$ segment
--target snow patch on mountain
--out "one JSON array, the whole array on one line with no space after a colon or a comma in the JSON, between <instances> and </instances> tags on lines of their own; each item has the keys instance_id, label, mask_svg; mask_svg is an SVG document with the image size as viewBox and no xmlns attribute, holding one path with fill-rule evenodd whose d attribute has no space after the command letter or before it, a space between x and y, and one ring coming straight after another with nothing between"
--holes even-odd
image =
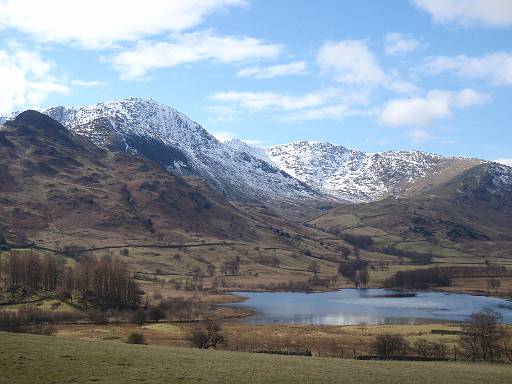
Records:
<instances>
[{"instance_id":1,"label":"snow patch on mountain","mask_svg":"<svg viewBox=\"0 0 512 384\"><path fill-rule=\"evenodd\" d=\"M399 196L412 183L418 179L441 170L444 163L451 158L438 155L415 151L392 151L377 153L367 153L328 143L307 141L301 141L288 144L278 145L266 148L265 152L272 162L291 175L304 182L337 198L354 202L367 202L381 199L387 196Z\"/></svg>"},{"instance_id":2,"label":"snow patch on mountain","mask_svg":"<svg viewBox=\"0 0 512 384\"><path fill-rule=\"evenodd\" d=\"M304 198L318 198L321 194L283 171L246 151L222 143L191 119L172 108L151 100L131 98L85 106L67 108L62 106L50 108L42 111L78 135L87 137L99 146L110 149L121 150L137 153L157 162L169 170L188 175L196 175L204 179L221 192L228 196L249 200L267 201L272 200L296 200Z\"/></svg>"},{"instance_id":3,"label":"snow patch on mountain","mask_svg":"<svg viewBox=\"0 0 512 384\"><path fill-rule=\"evenodd\" d=\"M258 201L300 201L304 199L323 199L350 202L366 202L378 200L390 196L402 196L415 183L424 178L427 185L436 177L449 176L455 171L450 166L460 159L416 151L391 151L376 153L367 153L324 142L302 141L263 148L252 146L238 139L233 139L222 143L198 124L174 109L151 100L132 98L85 106L68 108L59 106L42 111L79 135L86 136L99 146L114 150L121 150L139 154L157 162L170 171L186 175L198 175L227 196ZM496 183L512 183L510 178L505 171ZM468 167L477 164L481 161L461 159ZM13 114L7 117L0 117L0 123L17 115Z\"/></svg>"},{"instance_id":4,"label":"snow patch on mountain","mask_svg":"<svg viewBox=\"0 0 512 384\"><path fill-rule=\"evenodd\" d=\"M512 192L512 167L500 164L495 164L491 163L490 168L491 166L491 172L493 176L493 183L498 189L503 190L508 190L508 192Z\"/></svg>"}]
</instances>

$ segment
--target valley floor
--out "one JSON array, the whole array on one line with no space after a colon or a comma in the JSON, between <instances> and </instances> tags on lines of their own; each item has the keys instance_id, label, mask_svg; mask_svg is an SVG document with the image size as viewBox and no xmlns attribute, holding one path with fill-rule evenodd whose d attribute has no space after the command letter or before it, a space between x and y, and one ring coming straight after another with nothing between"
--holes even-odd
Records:
<instances>
[{"instance_id":1,"label":"valley floor","mask_svg":"<svg viewBox=\"0 0 512 384\"><path fill-rule=\"evenodd\" d=\"M382 362L282 356L156 346L146 346L76 340L44 336L0 333L0 384L49 383L88 383L92 382L109 383L252 383L370 383L374 382L394 384L407 383L457 384L484 383L494 384L512 382L512 371L509 366L470 363L434 362Z\"/></svg>"}]
</instances>

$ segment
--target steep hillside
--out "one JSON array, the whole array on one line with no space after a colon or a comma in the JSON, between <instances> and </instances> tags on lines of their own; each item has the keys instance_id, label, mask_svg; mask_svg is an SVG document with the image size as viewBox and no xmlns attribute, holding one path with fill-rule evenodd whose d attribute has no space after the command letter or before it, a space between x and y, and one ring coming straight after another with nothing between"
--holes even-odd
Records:
<instances>
[{"instance_id":1,"label":"steep hillside","mask_svg":"<svg viewBox=\"0 0 512 384\"><path fill-rule=\"evenodd\" d=\"M151 100L136 99L132 98L76 108L54 107L43 112L61 123L75 133L89 138L99 146L112 150L129 151L138 153L158 163L167 169L183 175L197 175L227 196L245 201L251 200L255 201L274 200L282 201L321 197L318 193L304 183L292 177L278 168L242 150L234 150L220 142L199 125L180 112Z\"/></svg>"},{"instance_id":2,"label":"steep hillside","mask_svg":"<svg viewBox=\"0 0 512 384\"><path fill-rule=\"evenodd\" d=\"M365 202L378 200L390 196L402 196L414 191L414 193L442 182L467 169L481 162L477 160L445 157L438 155L414 151L391 151L379 153L366 153L327 143L302 141L293 143L274 146L265 149L266 159L284 171L315 188L342 200L353 202Z\"/></svg>"},{"instance_id":3,"label":"steep hillside","mask_svg":"<svg viewBox=\"0 0 512 384\"><path fill-rule=\"evenodd\" d=\"M439 184L484 161L476 159L456 158L414 151L392 151L377 153L366 153L327 143L303 141L264 148L253 147L237 139L221 143L199 125L180 112L151 100L132 98L79 107L55 107L42 111L78 135L87 137L100 147L113 151L137 153L159 164L170 171L185 176L192 175L200 177L222 194L234 201L262 203L282 208L287 215L291 215L303 206L307 210L294 216L302 217L337 202L366 202L375 201L391 196L404 196L413 195Z\"/></svg>"},{"instance_id":4,"label":"steep hillside","mask_svg":"<svg viewBox=\"0 0 512 384\"><path fill-rule=\"evenodd\" d=\"M142 271L169 274L186 274L193 270L206 271L208 264L214 264L219 271L222 263L240 257L242 275L233 277L247 283L262 273L270 280L287 281L294 276L303 280L309 278L308 265L313 260L319 260L321 267L334 273L336 266L334 249L320 245L316 240L322 233L286 222L261 205L235 206L214 189L196 177L184 177L168 172L158 164L134 153L110 151L96 145L86 137L73 134L58 122L39 112L28 111L7 122L0 130L0 211L0 235L4 235L11 245L28 246L37 249L48 249L58 252L77 245L82 251L98 255L123 255L133 268Z\"/></svg>"},{"instance_id":5,"label":"steep hillside","mask_svg":"<svg viewBox=\"0 0 512 384\"><path fill-rule=\"evenodd\" d=\"M3 199L2 210L3 224L28 230L53 231L67 231L72 227L79 229L96 230L111 234L130 233L130 237L155 236L179 229L190 230L190 236L197 234L214 236L218 238L236 238L253 236L246 218L231 205L219 197L210 189L201 184L192 185L183 178L163 171L160 167L138 156L106 151L79 137L71 135L63 126L45 115L32 111L21 113L14 121L7 122L0 132L1 172L4 182L0 188Z\"/></svg>"},{"instance_id":6,"label":"steep hillside","mask_svg":"<svg viewBox=\"0 0 512 384\"><path fill-rule=\"evenodd\" d=\"M455 256L459 261L474 262L481 262L486 259L507 263L512 262L512 255L510 251L512 244L512 168L494 163L484 163L469 169L447 181L418 194L404 198L389 198L381 201L364 204L344 205L316 218L310 222L321 228L336 227L347 233L372 236L377 247L390 247L422 253L431 253L438 257L438 261L447 261Z\"/></svg>"}]
</instances>

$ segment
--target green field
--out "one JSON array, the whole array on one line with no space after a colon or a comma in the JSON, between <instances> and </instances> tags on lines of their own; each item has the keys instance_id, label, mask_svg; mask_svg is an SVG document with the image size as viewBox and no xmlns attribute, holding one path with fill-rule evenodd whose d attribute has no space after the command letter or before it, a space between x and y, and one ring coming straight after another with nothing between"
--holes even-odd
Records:
<instances>
[{"instance_id":1,"label":"green field","mask_svg":"<svg viewBox=\"0 0 512 384\"><path fill-rule=\"evenodd\" d=\"M405 362L382 362L282 356L153 346L146 346L75 340L44 336L0 333L0 383L11 384L36 383L235 383L358 383L447 383L512 383L512 370L509 366L461 363Z\"/></svg>"}]
</instances>

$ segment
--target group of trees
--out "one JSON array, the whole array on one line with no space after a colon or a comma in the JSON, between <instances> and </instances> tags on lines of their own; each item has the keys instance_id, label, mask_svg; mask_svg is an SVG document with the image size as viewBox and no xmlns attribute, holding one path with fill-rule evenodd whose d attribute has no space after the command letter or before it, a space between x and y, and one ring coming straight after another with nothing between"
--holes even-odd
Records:
<instances>
[{"instance_id":1,"label":"group of trees","mask_svg":"<svg viewBox=\"0 0 512 384\"><path fill-rule=\"evenodd\" d=\"M356 259L349 262L342 263L339 265L338 272L343 276L353 281L356 287L365 286L368 284L369 277L368 270L368 262L360 258L356 258Z\"/></svg>"},{"instance_id":2,"label":"group of trees","mask_svg":"<svg viewBox=\"0 0 512 384\"><path fill-rule=\"evenodd\" d=\"M388 359L398 359L411 354L420 360L434 360L436 359L443 360L447 358L447 349L446 345L442 343L429 341L425 339L417 339L412 346L403 336L395 334L383 334L377 336L373 344L372 345L374 353L381 358Z\"/></svg>"},{"instance_id":3,"label":"group of trees","mask_svg":"<svg viewBox=\"0 0 512 384\"><path fill-rule=\"evenodd\" d=\"M373 245L373 240L370 236L364 235L355 235L341 231L340 228L334 227L324 228L324 231L339 237L343 240L349 243L355 247L363 249L370 249Z\"/></svg>"},{"instance_id":4,"label":"group of trees","mask_svg":"<svg viewBox=\"0 0 512 384\"><path fill-rule=\"evenodd\" d=\"M120 308L129 307L133 308L139 306L141 299L141 293L140 288L133 275L127 268L125 263L116 258L105 257L99 260L93 259L89 259L79 263L77 268L69 270L66 289L72 294L74 292L78 293L82 299L102 306Z\"/></svg>"},{"instance_id":5,"label":"group of trees","mask_svg":"<svg viewBox=\"0 0 512 384\"><path fill-rule=\"evenodd\" d=\"M442 343L438 342L434 342L424 339L419 339L414 342L413 346L417 356L421 359L429 360L434 359L438 359L442 360L447 358L448 349L446 345Z\"/></svg>"},{"instance_id":6,"label":"group of trees","mask_svg":"<svg viewBox=\"0 0 512 384\"><path fill-rule=\"evenodd\" d=\"M512 337L505 327L501 323L502 318L500 314L490 309L486 309L480 312L472 314L467 322L462 326L461 344L468 359L499 362L512 362Z\"/></svg>"},{"instance_id":7,"label":"group of trees","mask_svg":"<svg viewBox=\"0 0 512 384\"><path fill-rule=\"evenodd\" d=\"M238 275L238 274L240 270L240 265L241 261L240 256L236 256L236 257L229 261L223 263L220 270L222 274L229 275Z\"/></svg>"},{"instance_id":8,"label":"group of trees","mask_svg":"<svg viewBox=\"0 0 512 384\"><path fill-rule=\"evenodd\" d=\"M18 292L36 293L41 292L54 292L62 299L73 300L77 298L82 301L105 307L113 307L118 308L139 306L141 294L140 289L133 276L128 270L125 264L115 258L107 257L100 259L82 257L75 267L68 266L64 259L51 255L41 256L31 251L11 251L0 259L0 280L3 284L4 291L11 294Z\"/></svg>"},{"instance_id":9,"label":"group of trees","mask_svg":"<svg viewBox=\"0 0 512 384\"><path fill-rule=\"evenodd\" d=\"M409 350L410 346L403 336L399 335L391 334L382 334L377 336L372 346L375 354L382 357L387 358L397 358L406 354Z\"/></svg>"},{"instance_id":10,"label":"group of trees","mask_svg":"<svg viewBox=\"0 0 512 384\"><path fill-rule=\"evenodd\" d=\"M364 235L354 235L347 233L341 233L340 232L339 237L352 245L357 248L364 249L371 249L374 243L373 244L373 240L370 236Z\"/></svg>"},{"instance_id":11,"label":"group of trees","mask_svg":"<svg viewBox=\"0 0 512 384\"><path fill-rule=\"evenodd\" d=\"M454 358L460 357L473 361L485 361L503 363L512 363L512 336L507 327L501 323L502 318L500 314L490 309L485 309L479 312L473 313L467 321L462 324L462 329L460 333L460 345L463 350L458 352L454 346ZM439 359L448 359L448 349L445 344L422 339L417 340L411 346L402 335L384 334L377 336L372 346L375 354L381 358L395 359L413 355L422 360Z\"/></svg>"},{"instance_id":12,"label":"group of trees","mask_svg":"<svg viewBox=\"0 0 512 384\"><path fill-rule=\"evenodd\" d=\"M354 250L354 254L358 254L360 249L368 250L410 259L415 264L422 265L431 264L433 255L430 253L420 253L408 250L399 249L389 246L380 248L375 246L375 244L371 236L365 235L356 235L344 232L342 232L339 228L331 227L323 230L337 236L353 246ZM345 247L344 248L341 253L344 258L347 259L351 252L349 248Z\"/></svg>"},{"instance_id":13,"label":"group of trees","mask_svg":"<svg viewBox=\"0 0 512 384\"><path fill-rule=\"evenodd\" d=\"M37 291L41 290L48 291L52 291L56 290L63 273L63 266L54 256L48 256L42 257L32 252L18 252L12 251L6 255L8 256L0 257L0 272L5 292L13 293L20 288L24 288L33 291Z\"/></svg>"},{"instance_id":14,"label":"group of trees","mask_svg":"<svg viewBox=\"0 0 512 384\"><path fill-rule=\"evenodd\" d=\"M386 254L410 259L413 264L422 265L426 265L432 263L433 253L420 253L408 250L399 249L391 246L381 248L373 248L374 251Z\"/></svg>"},{"instance_id":15,"label":"group of trees","mask_svg":"<svg viewBox=\"0 0 512 384\"><path fill-rule=\"evenodd\" d=\"M433 268L404 271L399 271L384 281L384 287L390 288L393 287L420 289L427 289L431 287L446 287L451 285L449 274L438 267Z\"/></svg>"}]
</instances>

